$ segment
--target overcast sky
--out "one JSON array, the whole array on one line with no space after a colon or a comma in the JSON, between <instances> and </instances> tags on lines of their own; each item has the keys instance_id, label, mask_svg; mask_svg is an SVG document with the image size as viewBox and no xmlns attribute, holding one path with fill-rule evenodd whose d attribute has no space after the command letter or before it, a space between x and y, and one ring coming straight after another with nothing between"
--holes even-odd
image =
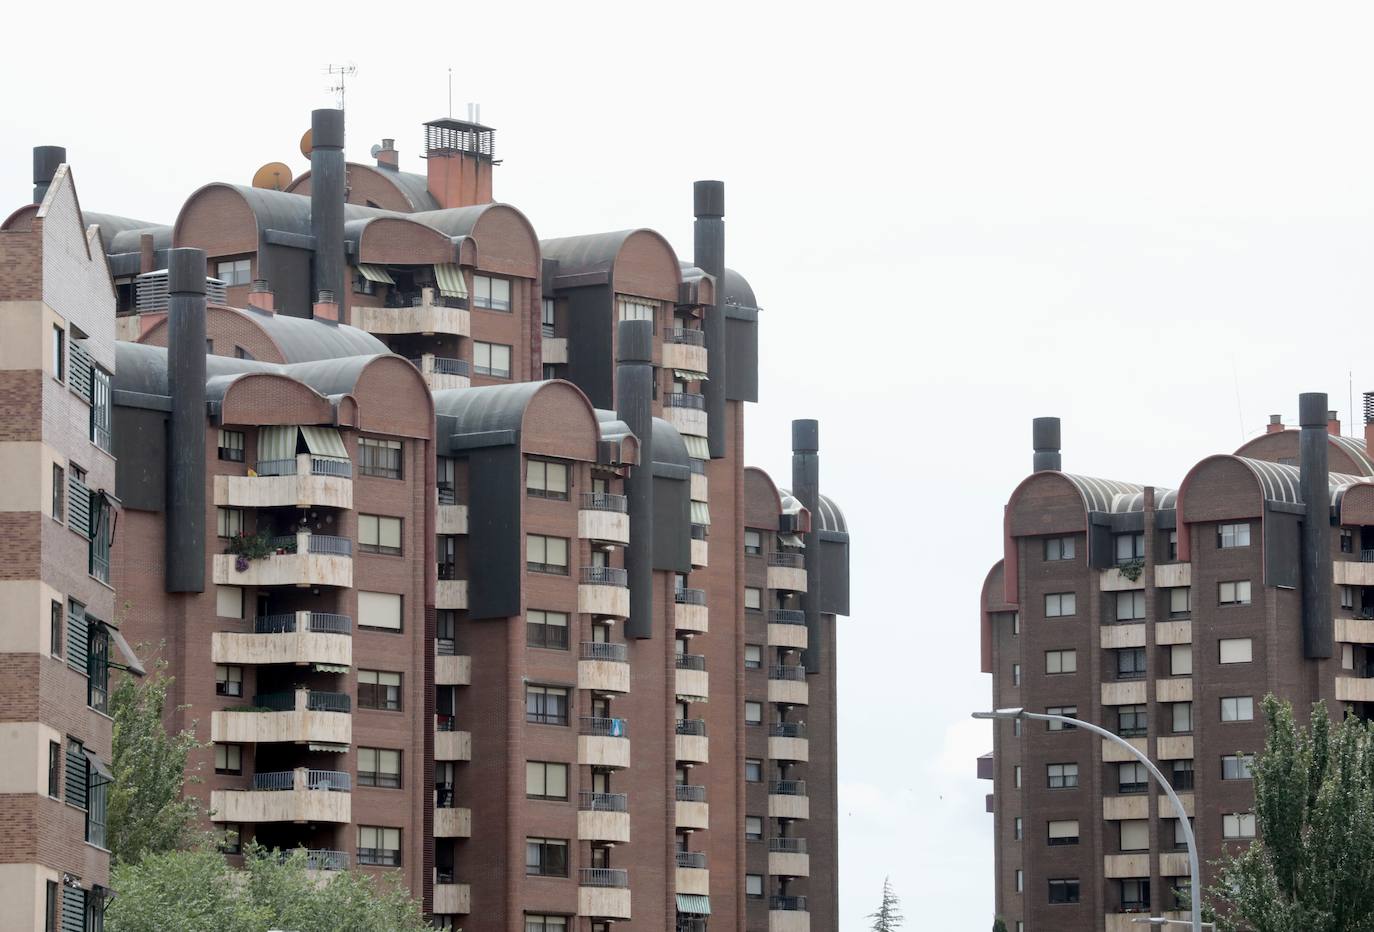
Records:
<instances>
[{"instance_id":1,"label":"overcast sky","mask_svg":"<svg viewBox=\"0 0 1374 932\"><path fill-rule=\"evenodd\" d=\"M170 224L188 193L212 179L246 183L260 163L280 159L303 171L297 145L313 107L329 106L327 63L356 63L348 91L348 157L362 162L381 137L396 137L403 168L420 171L421 121L447 113L450 66L455 116L474 100L498 133L497 197L523 209L543 237L650 225L691 256L691 181L718 177L727 183L727 262L750 278L762 307L762 401L749 412L748 461L788 477L790 418L820 418L823 488L846 509L853 535L853 610L840 635L842 932L858 932L890 873L914 929L979 929L991 926L991 824L974 767L991 734L966 714L989 703L990 680L978 671L978 587L999 553L1002 503L1030 465L1030 418L1063 416L1066 470L1175 488L1190 464L1258 432L1271 412L1294 422L1299 391L1327 391L1350 429L1348 392L1374 388L1360 322L1370 318L1374 237L1374 85L1370 9L1366 4L959 2L735 3L369 3L320 25L317 4L11 5L2 16L11 41L0 61L0 189L16 207L29 198L31 145L66 144L84 207Z\"/></svg>"}]
</instances>

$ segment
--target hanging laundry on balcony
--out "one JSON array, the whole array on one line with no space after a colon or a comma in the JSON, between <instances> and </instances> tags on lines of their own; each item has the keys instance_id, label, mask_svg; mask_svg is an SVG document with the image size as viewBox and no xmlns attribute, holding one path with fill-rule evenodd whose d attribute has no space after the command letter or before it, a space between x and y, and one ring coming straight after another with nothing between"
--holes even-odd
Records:
<instances>
[{"instance_id":1,"label":"hanging laundry on balcony","mask_svg":"<svg viewBox=\"0 0 1374 932\"><path fill-rule=\"evenodd\" d=\"M446 297L463 298L469 297L464 277L458 264L446 264L434 265L436 280L440 293Z\"/></svg>"},{"instance_id":2,"label":"hanging laundry on balcony","mask_svg":"<svg viewBox=\"0 0 1374 932\"><path fill-rule=\"evenodd\" d=\"M395 285L394 279L382 266L360 263L357 267L360 274L369 281L382 284Z\"/></svg>"}]
</instances>

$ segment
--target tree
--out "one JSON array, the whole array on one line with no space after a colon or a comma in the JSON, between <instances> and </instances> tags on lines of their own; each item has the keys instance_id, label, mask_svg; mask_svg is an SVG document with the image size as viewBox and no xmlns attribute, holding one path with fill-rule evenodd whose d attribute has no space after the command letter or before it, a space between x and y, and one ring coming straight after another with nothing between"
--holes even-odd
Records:
<instances>
[{"instance_id":1,"label":"tree","mask_svg":"<svg viewBox=\"0 0 1374 932\"><path fill-rule=\"evenodd\" d=\"M991 932L1007 932L1007 927L1004 920L1000 917L995 917Z\"/></svg>"},{"instance_id":2,"label":"tree","mask_svg":"<svg viewBox=\"0 0 1374 932\"><path fill-rule=\"evenodd\" d=\"M427 929L417 901L397 882L381 884L362 872L329 872L321 877L310 871L303 851L284 854L251 844L245 846L243 871L231 868L220 853L207 843L188 851L148 852L137 864L123 863L113 872L112 885L118 892L106 914L106 932L162 932L171 928L184 932L262 932L267 929L287 929L293 932L422 932Z\"/></svg>"},{"instance_id":3,"label":"tree","mask_svg":"<svg viewBox=\"0 0 1374 932\"><path fill-rule=\"evenodd\" d=\"M1244 852L1225 860L1217 883L1210 892L1217 903L1219 928L1226 931L1245 929L1255 932L1366 932L1374 928L1374 899L1367 894L1374 886L1374 727L1352 716L1333 724L1323 703L1314 704L1307 728L1296 723L1291 706L1269 696L1262 702L1267 728L1265 748L1252 765L1256 806L1257 837Z\"/></svg>"},{"instance_id":4,"label":"tree","mask_svg":"<svg viewBox=\"0 0 1374 932\"><path fill-rule=\"evenodd\" d=\"M867 917L873 921L871 928L872 932L893 932L902 926L903 918L899 910L900 902L891 887L890 878L885 878L883 886L882 900L879 909Z\"/></svg>"},{"instance_id":5,"label":"tree","mask_svg":"<svg viewBox=\"0 0 1374 932\"><path fill-rule=\"evenodd\" d=\"M146 677L124 676L111 697L113 723L112 784L109 791L107 819L109 841L114 863L136 863L146 855L188 847L196 841L200 807L195 799L182 798L188 757L198 746L193 727L172 735L167 734L163 719L171 679L164 674L165 661L159 660Z\"/></svg>"}]
</instances>

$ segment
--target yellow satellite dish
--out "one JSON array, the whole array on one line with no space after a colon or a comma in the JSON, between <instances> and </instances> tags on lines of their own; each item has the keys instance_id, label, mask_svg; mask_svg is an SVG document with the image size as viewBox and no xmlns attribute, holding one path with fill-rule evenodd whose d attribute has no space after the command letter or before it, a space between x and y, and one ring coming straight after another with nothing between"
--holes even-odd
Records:
<instances>
[{"instance_id":1,"label":"yellow satellite dish","mask_svg":"<svg viewBox=\"0 0 1374 932\"><path fill-rule=\"evenodd\" d=\"M313 131L311 129L307 129L302 136L300 142L300 150L303 156L310 158L313 147L313 139L312 135Z\"/></svg>"},{"instance_id":2,"label":"yellow satellite dish","mask_svg":"<svg viewBox=\"0 0 1374 932\"><path fill-rule=\"evenodd\" d=\"M269 162L257 170L252 179L252 187L281 191L285 190L294 177L291 169L283 162Z\"/></svg>"}]
</instances>

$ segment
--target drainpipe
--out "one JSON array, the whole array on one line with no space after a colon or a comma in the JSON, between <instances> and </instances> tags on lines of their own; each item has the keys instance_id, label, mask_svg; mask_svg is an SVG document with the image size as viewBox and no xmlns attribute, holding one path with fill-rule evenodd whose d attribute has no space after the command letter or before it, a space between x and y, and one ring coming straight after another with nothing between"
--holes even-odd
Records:
<instances>
[{"instance_id":1,"label":"drainpipe","mask_svg":"<svg viewBox=\"0 0 1374 932\"><path fill-rule=\"evenodd\" d=\"M810 528L804 535L807 591L801 596L808 636L808 647L802 656L807 673L820 673L823 668L823 658L828 648L824 643L819 609L821 580L820 575L820 540L818 422L813 419L798 419L792 421L792 493L811 514Z\"/></svg>"},{"instance_id":2,"label":"drainpipe","mask_svg":"<svg viewBox=\"0 0 1374 932\"><path fill-rule=\"evenodd\" d=\"M168 250L168 332L167 377L171 406L168 446L168 480L166 512L166 572L165 587L167 592L203 592L205 588L206 469L206 255L203 249L182 247Z\"/></svg>"},{"instance_id":3,"label":"drainpipe","mask_svg":"<svg viewBox=\"0 0 1374 932\"><path fill-rule=\"evenodd\" d=\"M724 242L724 184L720 181L701 180L694 183L694 265L715 278L715 304L705 310L704 327L705 344L708 354L708 380L702 387L708 422L708 445L711 458L723 458L726 454L726 342L723 304Z\"/></svg>"},{"instance_id":4,"label":"drainpipe","mask_svg":"<svg viewBox=\"0 0 1374 932\"><path fill-rule=\"evenodd\" d=\"M1331 599L1333 564L1330 546L1331 531L1328 468L1328 401L1326 393L1302 393L1299 398L1300 434L1300 481L1304 511L1302 526L1302 628L1304 656L1311 659L1332 658L1334 647L1334 625Z\"/></svg>"},{"instance_id":5,"label":"drainpipe","mask_svg":"<svg viewBox=\"0 0 1374 932\"><path fill-rule=\"evenodd\" d=\"M628 320L618 323L616 381L617 413L639 440L640 463L631 469L625 481L628 502L629 536L625 557L630 593L630 615L625 625L625 636L646 639L653 637L653 468L652 409L653 376L652 355L654 335L652 321Z\"/></svg>"}]
</instances>

